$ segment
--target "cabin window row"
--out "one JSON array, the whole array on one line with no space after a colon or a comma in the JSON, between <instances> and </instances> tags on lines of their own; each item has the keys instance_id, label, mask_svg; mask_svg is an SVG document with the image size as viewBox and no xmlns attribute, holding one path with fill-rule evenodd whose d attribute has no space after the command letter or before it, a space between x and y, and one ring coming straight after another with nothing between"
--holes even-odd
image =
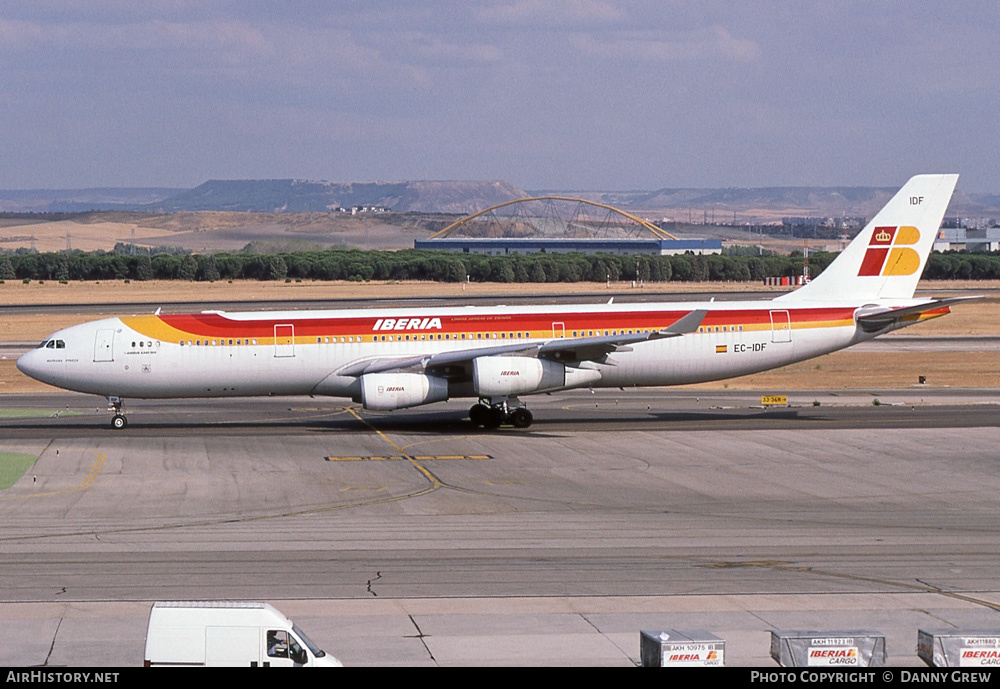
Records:
<instances>
[{"instance_id":1,"label":"cabin window row","mask_svg":"<svg viewBox=\"0 0 1000 689\"><path fill-rule=\"evenodd\" d=\"M733 326L723 326L703 326L698 328L698 332L701 333L738 332L743 332L743 325Z\"/></svg>"},{"instance_id":2,"label":"cabin window row","mask_svg":"<svg viewBox=\"0 0 1000 689\"><path fill-rule=\"evenodd\" d=\"M526 331L511 332L462 334L439 333L406 335L374 335L371 341L375 342L418 341L484 339L520 339L532 337L531 333ZM212 339L182 340L178 343L182 346L223 346L258 345L257 338L235 338L233 339ZM613 329L611 330L572 330L572 337L593 337L627 335L653 332L653 329ZM335 336L331 337L316 337L316 344L327 344L363 342L364 336ZM744 326L707 326L699 327L698 333L742 331ZM152 346L152 343L138 342L139 347ZM54 340L39 345L52 347ZM64 346L60 340L58 346ZM138 343L132 342L133 348Z\"/></svg>"},{"instance_id":3,"label":"cabin window row","mask_svg":"<svg viewBox=\"0 0 1000 689\"><path fill-rule=\"evenodd\" d=\"M610 330L604 330L572 331L572 337L588 337L617 336L619 335L649 333L655 331L652 329L614 329Z\"/></svg>"},{"instance_id":4,"label":"cabin window row","mask_svg":"<svg viewBox=\"0 0 1000 689\"><path fill-rule=\"evenodd\" d=\"M226 346L227 344L231 346L242 345L258 345L257 338L237 338L235 339L225 339L183 340L178 343L182 346Z\"/></svg>"}]
</instances>

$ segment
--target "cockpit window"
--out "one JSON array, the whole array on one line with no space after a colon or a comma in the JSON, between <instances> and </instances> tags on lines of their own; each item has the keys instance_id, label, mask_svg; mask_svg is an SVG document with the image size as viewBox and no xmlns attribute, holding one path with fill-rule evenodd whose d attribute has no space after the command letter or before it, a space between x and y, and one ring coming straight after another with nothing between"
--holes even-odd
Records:
<instances>
[{"instance_id":1,"label":"cockpit window","mask_svg":"<svg viewBox=\"0 0 1000 689\"><path fill-rule=\"evenodd\" d=\"M36 348L46 348L53 349L57 348L61 349L65 348L65 341L61 340L45 340L40 343Z\"/></svg>"}]
</instances>

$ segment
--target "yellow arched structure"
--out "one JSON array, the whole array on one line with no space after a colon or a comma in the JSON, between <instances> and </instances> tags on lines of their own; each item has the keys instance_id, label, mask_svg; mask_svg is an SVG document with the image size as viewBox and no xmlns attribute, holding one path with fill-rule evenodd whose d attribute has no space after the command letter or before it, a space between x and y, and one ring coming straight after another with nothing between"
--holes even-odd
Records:
<instances>
[{"instance_id":1,"label":"yellow arched structure","mask_svg":"<svg viewBox=\"0 0 1000 689\"><path fill-rule=\"evenodd\" d=\"M453 223L436 233L430 235L429 239L435 239L447 237L458 228L464 224L479 217L508 206L539 201L553 201L574 202L603 209L622 216L636 223L650 232L658 239L676 239L678 238L651 223L638 217L609 205L578 198L547 195L549 196L529 197L500 203L465 217Z\"/></svg>"}]
</instances>

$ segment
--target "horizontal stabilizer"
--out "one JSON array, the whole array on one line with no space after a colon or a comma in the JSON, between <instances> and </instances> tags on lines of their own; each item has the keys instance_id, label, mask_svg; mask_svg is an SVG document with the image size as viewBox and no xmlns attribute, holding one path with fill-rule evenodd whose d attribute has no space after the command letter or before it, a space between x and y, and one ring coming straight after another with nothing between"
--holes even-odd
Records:
<instances>
[{"instance_id":1,"label":"horizontal stabilizer","mask_svg":"<svg viewBox=\"0 0 1000 689\"><path fill-rule=\"evenodd\" d=\"M860 307L855 313L855 318L859 326L866 331L873 332L899 322L909 317L915 317L941 310L943 315L949 312L950 305L970 300L981 299L981 296L960 296L931 301L913 306L896 308L879 306Z\"/></svg>"}]
</instances>

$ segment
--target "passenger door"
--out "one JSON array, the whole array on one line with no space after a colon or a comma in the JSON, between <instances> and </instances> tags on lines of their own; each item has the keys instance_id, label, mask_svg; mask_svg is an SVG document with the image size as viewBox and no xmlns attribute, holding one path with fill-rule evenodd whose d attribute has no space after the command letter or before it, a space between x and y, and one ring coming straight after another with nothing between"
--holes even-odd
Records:
<instances>
[{"instance_id":1,"label":"passenger door","mask_svg":"<svg viewBox=\"0 0 1000 689\"><path fill-rule=\"evenodd\" d=\"M771 310L770 314L772 329L772 343L784 343L791 342L791 332L789 311L785 310Z\"/></svg>"},{"instance_id":2,"label":"passenger door","mask_svg":"<svg viewBox=\"0 0 1000 689\"><path fill-rule=\"evenodd\" d=\"M113 355L113 344L115 332L113 329L102 329L97 331L95 343L94 358L94 362L110 362L114 360Z\"/></svg>"},{"instance_id":3,"label":"passenger door","mask_svg":"<svg viewBox=\"0 0 1000 689\"><path fill-rule=\"evenodd\" d=\"M294 346L294 325L290 324L274 325L275 358L295 357Z\"/></svg>"}]
</instances>

